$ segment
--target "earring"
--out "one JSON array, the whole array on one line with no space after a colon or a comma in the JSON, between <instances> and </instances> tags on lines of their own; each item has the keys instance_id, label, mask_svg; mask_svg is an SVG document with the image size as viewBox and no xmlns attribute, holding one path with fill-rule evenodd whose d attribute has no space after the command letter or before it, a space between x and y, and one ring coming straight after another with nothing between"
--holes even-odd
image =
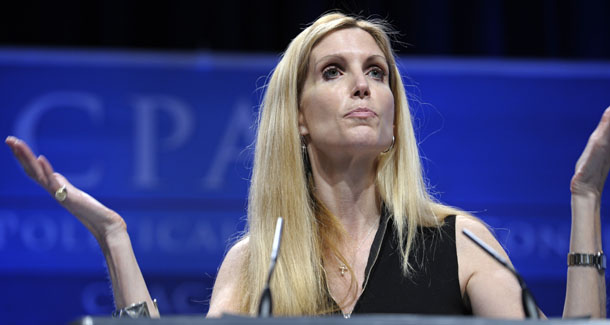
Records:
<instances>
[{"instance_id":1,"label":"earring","mask_svg":"<svg viewBox=\"0 0 610 325\"><path fill-rule=\"evenodd\" d=\"M386 154L387 153L393 149L395 142L395 138L396 137L392 136L392 140L391 144L387 149L382 152L382 154Z\"/></svg>"},{"instance_id":2,"label":"earring","mask_svg":"<svg viewBox=\"0 0 610 325\"><path fill-rule=\"evenodd\" d=\"M306 144L304 140L305 139L302 139L301 144L302 153L302 157L306 175L312 174L311 173L311 164L310 162Z\"/></svg>"}]
</instances>

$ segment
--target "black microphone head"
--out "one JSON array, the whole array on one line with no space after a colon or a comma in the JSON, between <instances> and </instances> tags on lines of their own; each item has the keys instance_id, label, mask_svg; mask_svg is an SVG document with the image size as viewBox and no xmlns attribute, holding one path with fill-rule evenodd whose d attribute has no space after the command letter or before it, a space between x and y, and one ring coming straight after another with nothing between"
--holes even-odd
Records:
<instances>
[{"instance_id":1,"label":"black microphone head","mask_svg":"<svg viewBox=\"0 0 610 325\"><path fill-rule=\"evenodd\" d=\"M272 317L272 300L270 288L266 286L262 293L260 302L259 303L258 317L265 318Z\"/></svg>"},{"instance_id":2,"label":"black microphone head","mask_svg":"<svg viewBox=\"0 0 610 325\"><path fill-rule=\"evenodd\" d=\"M266 284L261 296L258 313L259 317L272 317L272 300L270 286L270 282L274 271L280 248L282 234L283 224L283 219L284 218L280 217L277 219L274 237L270 259L270 264L269 271Z\"/></svg>"}]
</instances>

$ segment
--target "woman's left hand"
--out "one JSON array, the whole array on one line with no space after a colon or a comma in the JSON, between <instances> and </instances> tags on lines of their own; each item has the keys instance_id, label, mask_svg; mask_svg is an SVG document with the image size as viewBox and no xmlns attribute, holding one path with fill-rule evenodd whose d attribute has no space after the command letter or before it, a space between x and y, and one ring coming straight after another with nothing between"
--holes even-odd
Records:
<instances>
[{"instance_id":1,"label":"woman's left hand","mask_svg":"<svg viewBox=\"0 0 610 325\"><path fill-rule=\"evenodd\" d=\"M610 107L605 110L597 127L591 135L584 150L576 164L575 172L571 181L570 188L572 195L581 196L588 196L592 195L600 199L610 167Z\"/></svg>"}]
</instances>

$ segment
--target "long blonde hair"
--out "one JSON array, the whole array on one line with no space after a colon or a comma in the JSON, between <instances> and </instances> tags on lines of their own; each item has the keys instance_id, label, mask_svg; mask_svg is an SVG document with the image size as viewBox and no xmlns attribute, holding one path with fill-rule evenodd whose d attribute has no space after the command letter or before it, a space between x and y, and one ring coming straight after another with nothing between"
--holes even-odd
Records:
<instances>
[{"instance_id":1,"label":"long blonde hair","mask_svg":"<svg viewBox=\"0 0 610 325\"><path fill-rule=\"evenodd\" d=\"M299 96L307 74L309 56L314 46L329 33L344 28L360 28L370 33L386 57L390 70L390 86L395 99L394 135L395 143L391 151L380 156L377 166L377 190L391 216L399 239L403 273L407 276L411 267L407 259L412 249L418 225L435 226L446 215L458 211L436 203L428 193L422 175L418 150L404 87L399 73L386 26L383 22L359 19L338 13L330 13L321 17L303 31L291 42L270 78L259 114L253 171L249 194L248 213L248 227L245 236L248 240L242 271L243 280L234 298L240 300L241 312L255 315L267 274L275 222L280 215L285 221L281 252L271 284L275 315L316 315L332 311L333 305L327 287L323 263L323 253L327 248L341 257L332 244L342 232L341 224L316 198L312 188L312 182L307 175L301 147L301 139L298 129Z\"/></svg>"}]
</instances>

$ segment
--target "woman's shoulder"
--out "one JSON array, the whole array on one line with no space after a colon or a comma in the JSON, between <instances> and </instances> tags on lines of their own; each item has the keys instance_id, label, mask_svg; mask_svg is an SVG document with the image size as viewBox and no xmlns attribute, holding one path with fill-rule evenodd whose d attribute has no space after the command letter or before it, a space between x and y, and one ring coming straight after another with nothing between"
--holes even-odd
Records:
<instances>
[{"instance_id":1,"label":"woman's shoulder","mask_svg":"<svg viewBox=\"0 0 610 325\"><path fill-rule=\"evenodd\" d=\"M497 251L502 253L502 255L506 255L503 248L497 240L488 225L487 225L481 220L471 215L461 214L455 215L455 237L457 254L467 258L486 259L487 255L475 244L463 234L463 230L467 229L481 240L489 245Z\"/></svg>"},{"instance_id":2,"label":"woman's shoulder","mask_svg":"<svg viewBox=\"0 0 610 325\"><path fill-rule=\"evenodd\" d=\"M480 219L463 211L457 210L453 211L445 211L441 214L436 214L436 219L437 225L442 227L451 226L451 228L455 228L456 241L458 237L463 237L462 232L463 229L468 229L478 236L480 235L487 238L491 235L492 239L493 237L492 233L489 227Z\"/></svg>"},{"instance_id":3,"label":"woman's shoulder","mask_svg":"<svg viewBox=\"0 0 610 325\"><path fill-rule=\"evenodd\" d=\"M462 231L466 229L472 233L495 250L502 256L509 259L503 248L494 235L490 227L477 217L467 214L457 214L455 215L446 217L443 224L447 224L447 218L453 218L454 226L454 231L455 248L457 256L461 281L463 289L472 275L482 270L489 269L495 269L500 265L488 256L484 251L468 238Z\"/></svg>"},{"instance_id":4,"label":"woman's shoulder","mask_svg":"<svg viewBox=\"0 0 610 325\"><path fill-rule=\"evenodd\" d=\"M456 214L455 217L455 221L456 243L458 240L462 241L462 240L472 244L467 246L474 248L478 251L481 250L473 243L463 234L463 230L467 229L468 230L488 244L492 245L493 248L503 251L503 249L500 244L495 237L493 233L491 228L484 222L480 219L474 216L466 214Z\"/></svg>"},{"instance_id":5,"label":"woman's shoulder","mask_svg":"<svg viewBox=\"0 0 610 325\"><path fill-rule=\"evenodd\" d=\"M218 271L211 298L208 317L219 317L224 313L238 313L240 309L235 294L239 287L239 281L242 277L242 269L247 253L249 238L246 236L234 244L227 253Z\"/></svg>"},{"instance_id":6,"label":"woman's shoulder","mask_svg":"<svg viewBox=\"0 0 610 325\"><path fill-rule=\"evenodd\" d=\"M246 255L249 241L249 236L245 236L237 241L228 251L223 262L223 266L226 263L237 263L241 264L241 262ZM221 267L222 269L222 264Z\"/></svg>"}]
</instances>

